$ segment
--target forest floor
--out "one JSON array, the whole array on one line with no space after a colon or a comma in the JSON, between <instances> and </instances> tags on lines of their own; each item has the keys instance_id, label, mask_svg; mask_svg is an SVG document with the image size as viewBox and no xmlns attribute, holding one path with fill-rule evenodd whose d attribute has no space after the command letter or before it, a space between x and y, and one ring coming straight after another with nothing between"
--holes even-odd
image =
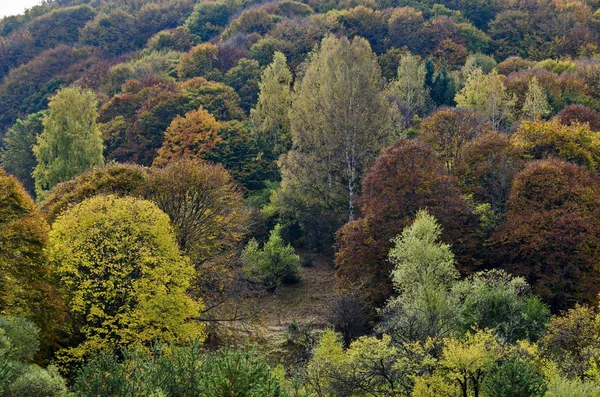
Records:
<instances>
[{"instance_id":1,"label":"forest floor","mask_svg":"<svg viewBox=\"0 0 600 397\"><path fill-rule=\"evenodd\" d=\"M273 294L267 294L258 298L255 303L260 309L261 326L259 327L263 346L272 354L279 350L286 342L286 332L292 321L317 331L324 329L327 324L327 317L335 296L334 270L329 258L317 255L311 267L300 267L301 280L296 284L279 287Z\"/></svg>"}]
</instances>

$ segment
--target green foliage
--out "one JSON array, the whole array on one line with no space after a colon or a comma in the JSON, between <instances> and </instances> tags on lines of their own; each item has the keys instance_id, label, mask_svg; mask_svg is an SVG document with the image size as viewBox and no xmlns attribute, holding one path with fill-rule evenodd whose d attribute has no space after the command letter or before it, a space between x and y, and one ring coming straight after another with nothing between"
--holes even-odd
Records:
<instances>
[{"instance_id":1,"label":"green foliage","mask_svg":"<svg viewBox=\"0 0 600 397\"><path fill-rule=\"evenodd\" d=\"M242 255L246 266L246 271L249 277L264 285L270 291L272 291L282 284L293 283L299 281L299 266L300 258L295 252L292 246L285 244L281 236L281 225L278 224L270 233L268 240L261 249L258 243L254 238L250 241L244 250Z\"/></svg>"},{"instance_id":2,"label":"green foliage","mask_svg":"<svg viewBox=\"0 0 600 397\"><path fill-rule=\"evenodd\" d=\"M544 397L562 397L566 396L573 397L600 397L600 386L597 382L587 381L583 381L577 378L573 379L563 378L558 378L549 382L547 391L544 395Z\"/></svg>"},{"instance_id":3,"label":"green foliage","mask_svg":"<svg viewBox=\"0 0 600 397\"><path fill-rule=\"evenodd\" d=\"M543 375L538 372L534 366L517 355L514 355L502 361L490 371L486 377L482 387L484 397L511 397L515 396L524 397L540 397L547 396L546 392L547 386Z\"/></svg>"},{"instance_id":4,"label":"green foliage","mask_svg":"<svg viewBox=\"0 0 600 397\"><path fill-rule=\"evenodd\" d=\"M417 114L424 114L429 98L429 94L426 89L425 84L425 64L419 58L408 53L408 54L401 56L398 68L397 79L391 82L389 89L391 94L396 96L400 101L404 103L411 112Z\"/></svg>"},{"instance_id":5,"label":"green foliage","mask_svg":"<svg viewBox=\"0 0 600 397\"><path fill-rule=\"evenodd\" d=\"M45 369L30 363L39 349L39 329L30 321L20 317L7 317L0 314L0 395L4 396L25 397L60 397L65 395L67 389L65 380L60 376L56 368L52 366Z\"/></svg>"},{"instance_id":6,"label":"green foliage","mask_svg":"<svg viewBox=\"0 0 600 397\"><path fill-rule=\"evenodd\" d=\"M451 292L451 287L459 275L454 265L454 257L449 245L440 242L441 228L436 219L424 211L419 211L413 223L405 228L401 235L397 236L394 241L395 246L390 251L390 260L395 266L392 272L392 282L399 295L389 300L382 312L383 320L379 327L380 332L390 334L397 343L424 341L428 338L444 337L454 332L457 320L456 312L457 302Z\"/></svg>"},{"instance_id":7,"label":"green foliage","mask_svg":"<svg viewBox=\"0 0 600 397\"><path fill-rule=\"evenodd\" d=\"M196 6L193 12L185 23L191 33L199 37L202 42L207 41L221 32L227 24L232 13L231 4L227 4L222 2L199 2Z\"/></svg>"},{"instance_id":8,"label":"green foliage","mask_svg":"<svg viewBox=\"0 0 600 397\"><path fill-rule=\"evenodd\" d=\"M79 372L74 385L75 394L80 397L108 397L125 395L135 397L159 396L170 397L217 397L228 396L251 397L257 396L266 397L289 397L302 395L288 389L275 375L264 359L252 348L230 349L221 349L214 353L204 352L199 343L194 341L183 347L156 346L150 354L141 349L124 350L122 363L115 355L103 353L85 365Z\"/></svg>"},{"instance_id":9,"label":"green foliage","mask_svg":"<svg viewBox=\"0 0 600 397\"><path fill-rule=\"evenodd\" d=\"M181 256L168 216L150 202L129 197L123 198L108 195L90 198L70 208L56 220L50 233L49 254L56 267L56 276L60 281L61 292L69 310L69 321L64 325L68 336L68 346L60 352L62 364L67 366L80 363L82 359L104 348L114 348L132 343L147 343L157 340L174 341L191 336L202 337L204 327L193 320L202 308L202 304L187 297L186 292L193 275L193 268L187 258Z\"/></svg>"},{"instance_id":10,"label":"green foliage","mask_svg":"<svg viewBox=\"0 0 600 397\"><path fill-rule=\"evenodd\" d=\"M292 75L287 65L285 55L280 52L275 52L272 63L263 71L259 85L260 91L257 104L251 112L251 120L256 129L255 132L260 143L270 160L276 160L278 156L288 151L291 147L291 141L289 111L291 104L291 89Z\"/></svg>"},{"instance_id":11,"label":"green foliage","mask_svg":"<svg viewBox=\"0 0 600 397\"><path fill-rule=\"evenodd\" d=\"M474 327L481 329L492 329L497 337L505 343L513 343L525 339L536 341L542 336L546 329L546 324L550 318L550 310L538 297L531 295L529 286L523 278L513 277L501 270L490 270L492 271L478 273L458 283L454 288L453 292L457 294L460 305L458 310L463 333Z\"/></svg>"},{"instance_id":12,"label":"green foliage","mask_svg":"<svg viewBox=\"0 0 600 397\"><path fill-rule=\"evenodd\" d=\"M534 77L529 84L528 89L522 109L522 117L529 120L535 121L538 119L548 115L551 111L547 98L547 96L543 89L539 84L538 80Z\"/></svg>"},{"instance_id":13,"label":"green foliage","mask_svg":"<svg viewBox=\"0 0 600 397\"><path fill-rule=\"evenodd\" d=\"M509 127L513 119L514 107L516 99L507 93L501 75L500 77L495 69L490 74L484 74L481 69L476 67L472 72L467 75L467 79L464 87L455 97L457 105L470 108L476 111L480 112L488 117L492 129L497 130Z\"/></svg>"},{"instance_id":14,"label":"green foliage","mask_svg":"<svg viewBox=\"0 0 600 397\"><path fill-rule=\"evenodd\" d=\"M102 137L96 123L98 115L96 94L90 90L74 87L62 89L50 102L48 115L43 119L44 129L42 134L38 136L38 141L33 150L37 161L37 165L33 173L38 198L42 198L56 184L70 179L87 170L104 164Z\"/></svg>"},{"instance_id":15,"label":"green foliage","mask_svg":"<svg viewBox=\"0 0 600 397\"><path fill-rule=\"evenodd\" d=\"M360 191L360 184L365 172L374 161L391 134L391 121L389 107L381 90L381 73L375 57L367 41L358 37L351 40L329 36L322 41L319 50L312 55L303 77L296 87L290 112L290 122L294 149L280 159L283 194L288 196L293 203L290 208L282 208L282 212L305 212L318 224L318 218L332 220L327 222L329 228L337 228L346 220L354 219L356 211L356 198ZM324 226L298 221L305 234L313 224L322 230Z\"/></svg>"},{"instance_id":16,"label":"green foliage","mask_svg":"<svg viewBox=\"0 0 600 397\"><path fill-rule=\"evenodd\" d=\"M2 141L2 149L0 149L0 165L9 173L18 178L30 194L33 194L35 183L31 175L36 165L36 159L33 152L33 147L37 142L37 136L43 132L43 125L42 121L46 112L38 112L28 116L23 120L19 119L15 123L6 133Z\"/></svg>"}]
</instances>

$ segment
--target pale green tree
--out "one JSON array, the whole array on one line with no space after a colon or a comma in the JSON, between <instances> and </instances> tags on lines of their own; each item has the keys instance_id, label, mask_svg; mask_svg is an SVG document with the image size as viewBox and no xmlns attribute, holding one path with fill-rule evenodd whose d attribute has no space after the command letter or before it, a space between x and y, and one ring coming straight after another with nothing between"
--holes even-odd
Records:
<instances>
[{"instance_id":1,"label":"pale green tree","mask_svg":"<svg viewBox=\"0 0 600 397\"><path fill-rule=\"evenodd\" d=\"M425 86L425 80L426 74L425 63L417 56L412 55L409 53L402 56L399 63L397 79L390 84L389 90L391 94L396 96L401 101L414 113L421 114L425 111L429 95Z\"/></svg>"},{"instance_id":2,"label":"pale green tree","mask_svg":"<svg viewBox=\"0 0 600 397\"><path fill-rule=\"evenodd\" d=\"M260 142L264 148L275 159L281 154L287 152L291 147L289 112L291 104L291 89L292 75L287 65L285 55L280 52L275 52L272 63L262 73L259 85L260 91L256 107L251 110L251 119Z\"/></svg>"},{"instance_id":3,"label":"pale green tree","mask_svg":"<svg viewBox=\"0 0 600 397\"><path fill-rule=\"evenodd\" d=\"M104 165L102 136L96 122L98 117L97 108L97 99L93 91L76 87L69 87L61 90L52 98L49 104L49 114L43 119L44 130L42 134L38 136L37 143L33 150L38 164L33 172L37 197L41 198L56 184L70 179L86 170Z\"/></svg>"},{"instance_id":4,"label":"pale green tree","mask_svg":"<svg viewBox=\"0 0 600 397\"><path fill-rule=\"evenodd\" d=\"M392 272L392 280L398 296L390 299L381 312L383 320L379 326L381 332L390 334L400 344L415 341L424 341L428 338L438 338L452 335L457 328L458 320L456 313L458 303L451 290L459 275L454 264L454 256L448 245L440 241L442 229L435 219L425 211L419 211L414 222L409 226L394 240L395 246L391 249L389 259L396 266Z\"/></svg>"},{"instance_id":5,"label":"pale green tree","mask_svg":"<svg viewBox=\"0 0 600 397\"><path fill-rule=\"evenodd\" d=\"M390 108L383 94L381 83L381 72L374 53L365 39L356 37L351 41L344 37L329 36L323 40L318 50L312 54L301 82L295 87L290 114L292 137L294 149L287 153L280 161L282 169L282 186L295 194L297 199L302 205L313 209L312 216L321 219L330 219L327 224L336 229L345 221L353 220L355 216L355 200L360 191L360 183L365 173L379 154L391 130Z\"/></svg>"},{"instance_id":6,"label":"pale green tree","mask_svg":"<svg viewBox=\"0 0 600 397\"><path fill-rule=\"evenodd\" d=\"M483 114L489 119L491 127L495 130L499 130L508 127L514 118L514 110L516 99L508 93L504 84L502 77L494 70L488 74L484 74L480 68L475 68L468 75L465 85L461 91L457 93L455 99L458 106L470 108Z\"/></svg>"},{"instance_id":7,"label":"pale green tree","mask_svg":"<svg viewBox=\"0 0 600 397\"><path fill-rule=\"evenodd\" d=\"M521 110L522 118L533 121L550 114L551 110L546 93L543 88L539 83L537 78L533 77L530 81L528 86L528 90Z\"/></svg>"}]
</instances>

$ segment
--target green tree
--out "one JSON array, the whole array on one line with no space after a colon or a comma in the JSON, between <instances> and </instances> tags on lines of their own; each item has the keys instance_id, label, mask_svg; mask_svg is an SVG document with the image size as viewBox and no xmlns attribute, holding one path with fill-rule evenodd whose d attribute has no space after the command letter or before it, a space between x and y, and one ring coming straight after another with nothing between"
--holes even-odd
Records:
<instances>
[{"instance_id":1,"label":"green tree","mask_svg":"<svg viewBox=\"0 0 600 397\"><path fill-rule=\"evenodd\" d=\"M23 120L19 119L14 124L6 133L2 141L2 148L0 148L0 164L6 171L19 179L29 193L33 194L35 190L35 181L33 180L32 173L36 165L36 159L33 151L33 147L37 142L37 136L43 132L43 124L42 122L45 112L41 111L30 115Z\"/></svg>"},{"instance_id":2,"label":"green tree","mask_svg":"<svg viewBox=\"0 0 600 397\"><path fill-rule=\"evenodd\" d=\"M0 315L0 395L4 396L25 397L60 397L65 395L67 391L66 382L59 374L55 366L51 366L45 369L31 363L39 349L39 330L32 322L21 317L9 317Z\"/></svg>"},{"instance_id":3,"label":"green tree","mask_svg":"<svg viewBox=\"0 0 600 397\"><path fill-rule=\"evenodd\" d=\"M429 99L429 93L425 86L425 79L426 75L425 64L419 57L409 53L401 56L398 68L397 79L390 84L389 90L392 95L394 95L407 106L410 111L419 114L423 114Z\"/></svg>"},{"instance_id":4,"label":"green tree","mask_svg":"<svg viewBox=\"0 0 600 397\"><path fill-rule=\"evenodd\" d=\"M473 71L468 74L464 88L457 94L455 98L457 105L470 108L487 116L490 122L492 129L497 130L508 127L513 119L516 99L508 94L502 78L495 70L488 74L484 74L481 69L476 67Z\"/></svg>"},{"instance_id":5,"label":"green tree","mask_svg":"<svg viewBox=\"0 0 600 397\"><path fill-rule=\"evenodd\" d=\"M528 88L521 111L522 117L528 120L534 121L550 114L551 108L548 102L547 96L543 88L539 83L536 77L533 77L529 83Z\"/></svg>"},{"instance_id":6,"label":"green tree","mask_svg":"<svg viewBox=\"0 0 600 397\"><path fill-rule=\"evenodd\" d=\"M456 315L457 303L451 293L451 288L459 275L454 265L454 257L449 245L439 241L442 230L436 219L424 211L419 211L413 223L394 239L395 246L390 251L390 261L396 266L392 272L392 280L398 296L389 300L382 312L383 320L379 327L380 331L391 335L397 343L404 343L448 336L454 333L458 320Z\"/></svg>"},{"instance_id":7,"label":"green tree","mask_svg":"<svg viewBox=\"0 0 600 397\"><path fill-rule=\"evenodd\" d=\"M296 282L300 279L299 270L299 264L300 258L295 252L294 248L290 245L285 243L281 236L281 225L276 225L274 229L270 232L269 238L262 248L259 247L258 242L254 239L250 240L242 254L243 259L246 265L246 271L249 277L263 284L270 291L272 291L282 284L287 284Z\"/></svg>"},{"instance_id":8,"label":"green tree","mask_svg":"<svg viewBox=\"0 0 600 397\"><path fill-rule=\"evenodd\" d=\"M375 56L366 40L358 37L351 41L344 37L340 38L330 36L323 39L319 50L312 54L304 76L294 92L290 114L292 137L294 149L281 158L283 188L290 194L294 195L301 208L313 208L312 217L332 219L328 226L338 228L344 220L353 220L356 214L356 199L360 191L360 184L366 170L370 167L385 144L391 131L389 108L381 89L381 72Z\"/></svg>"},{"instance_id":9,"label":"green tree","mask_svg":"<svg viewBox=\"0 0 600 397\"><path fill-rule=\"evenodd\" d=\"M44 129L33 149L37 161L37 165L33 173L37 195L40 199L57 183L71 179L75 176L87 170L104 164L102 136L96 122L98 116L97 109L97 100L95 94L90 90L74 87L61 89L52 99L49 104L49 114L43 119Z\"/></svg>"},{"instance_id":10,"label":"green tree","mask_svg":"<svg viewBox=\"0 0 600 397\"><path fill-rule=\"evenodd\" d=\"M543 375L538 371L534 365L516 354L513 354L498 365L492 368L484 380L482 388L483 395L487 397L542 397L546 395L546 381Z\"/></svg>"},{"instance_id":11,"label":"green tree","mask_svg":"<svg viewBox=\"0 0 600 397\"><path fill-rule=\"evenodd\" d=\"M270 159L276 160L279 155L287 152L291 147L289 110L291 105L291 94L290 87L292 80L292 75L287 65L285 55L280 52L275 52L272 63L263 71L259 85L260 91L256 107L251 110L251 119L260 142Z\"/></svg>"},{"instance_id":12,"label":"green tree","mask_svg":"<svg viewBox=\"0 0 600 397\"><path fill-rule=\"evenodd\" d=\"M194 320L202 307L201 303L193 300L186 295L193 273L193 268L186 257L181 256L168 216L150 202L129 197L123 198L108 195L90 198L64 212L55 222L50 233L49 254L56 267L56 276L69 311L69 317L64 326L68 335L67 346L59 352L58 360L67 368L103 348L116 348L135 343L148 343L158 340L173 342L192 336L203 338L204 327Z\"/></svg>"}]
</instances>

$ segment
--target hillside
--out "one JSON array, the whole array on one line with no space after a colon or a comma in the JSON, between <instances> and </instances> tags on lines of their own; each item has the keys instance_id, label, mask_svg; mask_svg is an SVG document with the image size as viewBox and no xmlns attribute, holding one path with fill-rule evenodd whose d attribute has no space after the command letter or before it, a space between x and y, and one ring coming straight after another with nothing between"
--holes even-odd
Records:
<instances>
[{"instance_id":1,"label":"hillside","mask_svg":"<svg viewBox=\"0 0 600 397\"><path fill-rule=\"evenodd\" d=\"M0 19L0 397L359 396L535 397L600 396L600 0L46 0L22 14Z\"/></svg>"}]
</instances>

